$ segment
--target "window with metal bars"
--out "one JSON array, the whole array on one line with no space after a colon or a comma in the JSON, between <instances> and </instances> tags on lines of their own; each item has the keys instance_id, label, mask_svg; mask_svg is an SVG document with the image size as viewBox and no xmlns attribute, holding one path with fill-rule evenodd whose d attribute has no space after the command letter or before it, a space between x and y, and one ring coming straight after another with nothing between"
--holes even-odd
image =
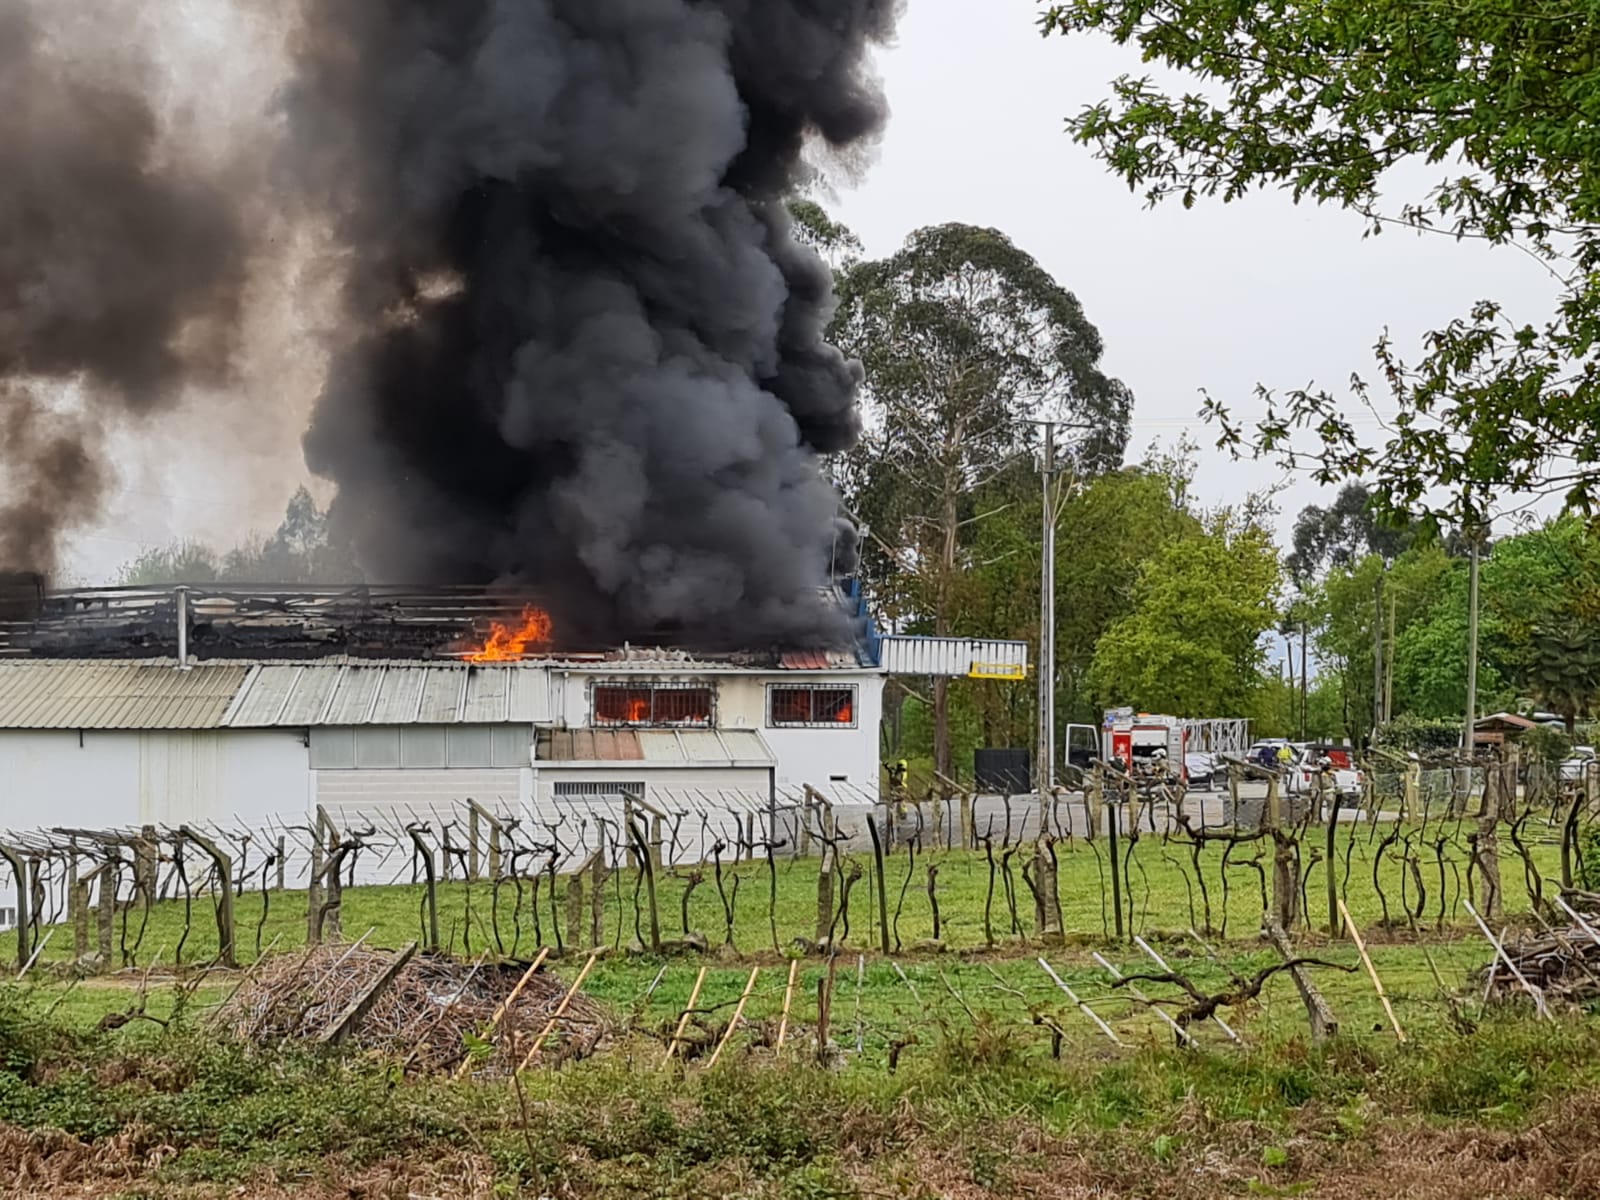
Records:
<instances>
[{"instance_id":1,"label":"window with metal bars","mask_svg":"<svg viewBox=\"0 0 1600 1200\"><path fill-rule=\"evenodd\" d=\"M654 684L619 685L605 684L594 687L594 722L597 726L672 727L710 727L713 720L713 693L710 687Z\"/></svg>"},{"instance_id":2,"label":"window with metal bars","mask_svg":"<svg viewBox=\"0 0 1600 1200\"><path fill-rule=\"evenodd\" d=\"M769 689L769 728L853 728L857 725L856 706L856 688L852 686L774 686Z\"/></svg>"}]
</instances>

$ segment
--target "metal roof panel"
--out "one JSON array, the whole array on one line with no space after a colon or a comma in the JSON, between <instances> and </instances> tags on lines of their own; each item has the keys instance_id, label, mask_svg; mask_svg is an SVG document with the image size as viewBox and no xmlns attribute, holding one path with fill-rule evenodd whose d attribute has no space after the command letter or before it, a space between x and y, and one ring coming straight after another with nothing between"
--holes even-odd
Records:
<instances>
[{"instance_id":1,"label":"metal roof panel","mask_svg":"<svg viewBox=\"0 0 1600 1200\"><path fill-rule=\"evenodd\" d=\"M386 669L373 706L370 710L364 723L379 725L408 725L415 722L427 678L425 670L403 667L391 667Z\"/></svg>"},{"instance_id":2,"label":"metal roof panel","mask_svg":"<svg viewBox=\"0 0 1600 1200\"><path fill-rule=\"evenodd\" d=\"M475 667L468 670L467 691L461 720L468 723L483 724L504 722L507 718L510 685L508 669Z\"/></svg>"},{"instance_id":3,"label":"metal roof panel","mask_svg":"<svg viewBox=\"0 0 1600 1200\"><path fill-rule=\"evenodd\" d=\"M379 694L386 672L386 667L352 667L343 668L326 714L317 724L332 726L348 726L364 724Z\"/></svg>"},{"instance_id":4,"label":"metal roof panel","mask_svg":"<svg viewBox=\"0 0 1600 1200\"><path fill-rule=\"evenodd\" d=\"M199 666L185 671L169 665L83 662L23 661L0 664L0 729L208 729L221 727L223 718L250 670L242 665Z\"/></svg>"}]
</instances>

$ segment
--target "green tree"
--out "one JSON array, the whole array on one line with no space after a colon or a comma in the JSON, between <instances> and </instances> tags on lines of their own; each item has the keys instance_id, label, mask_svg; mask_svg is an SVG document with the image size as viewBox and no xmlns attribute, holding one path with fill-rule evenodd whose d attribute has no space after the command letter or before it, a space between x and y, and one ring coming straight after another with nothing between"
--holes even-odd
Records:
<instances>
[{"instance_id":1,"label":"green tree","mask_svg":"<svg viewBox=\"0 0 1600 1200\"><path fill-rule=\"evenodd\" d=\"M1270 533L1254 519L1225 509L1209 518L1199 533L1170 539L1141 570L1132 611L1112 627L1097 645L1089 678L1095 695L1105 705L1126 704L1179 716L1198 717L1247 713L1255 706L1265 654L1261 638L1276 623L1281 570Z\"/></svg>"},{"instance_id":2,"label":"green tree","mask_svg":"<svg viewBox=\"0 0 1600 1200\"><path fill-rule=\"evenodd\" d=\"M1151 201L1237 200L1257 188L1280 187L1298 199L1345 206L1367 217L1375 234L1391 223L1497 244L1515 242L1544 259L1563 290L1553 314L1535 321L1515 319L1490 299L1426 338L1422 356L1410 363L1384 338L1378 360L1398 413L1371 439L1347 417L1349 399L1309 389L1269 399L1268 416L1249 432L1212 404L1227 444L1309 457L1323 481L1368 477L1379 504L1397 512L1427 512L1442 524L1480 525L1498 498L1514 493L1555 493L1574 508L1592 512L1600 489L1600 460L1591 452L1600 391L1600 150L1600 24L1589 7L1558 0L1432 2L1428 0L1278 0L1245 6L1228 0L1072 0L1047 5L1041 20L1046 34L1103 33L1184 77L1174 88L1129 75L1112 84L1112 95L1069 121L1071 132ZM1390 169L1407 162L1436 168L1437 181L1421 202L1386 209L1381 190Z\"/></svg>"},{"instance_id":3,"label":"green tree","mask_svg":"<svg viewBox=\"0 0 1600 1200\"><path fill-rule=\"evenodd\" d=\"M842 273L832 340L866 367L866 433L859 448L838 465L850 509L870 529L862 567L886 616L897 626L942 635L960 633L962 576L974 566L973 545L978 527L1019 501L1039 437L1033 422L1047 416L1087 427L1068 447L1069 463L1084 477L1121 465L1133 399L1125 386L1100 371L1101 339L1074 296L999 231L955 224L918 230L892 258L856 263ZM951 771L948 680L934 687L935 763L943 773Z\"/></svg>"},{"instance_id":4,"label":"green tree","mask_svg":"<svg viewBox=\"0 0 1600 1200\"><path fill-rule=\"evenodd\" d=\"M221 575L216 553L199 541L183 540L164 547L148 549L119 569L116 581L119 586L131 587L152 586L189 582L194 583L215 582Z\"/></svg>"},{"instance_id":5,"label":"green tree","mask_svg":"<svg viewBox=\"0 0 1600 1200\"><path fill-rule=\"evenodd\" d=\"M119 571L118 582L125 586L151 586L183 583L282 584L351 583L363 578L348 549L331 540L326 512L317 505L309 490L301 486L288 503L283 521L270 538L253 538L219 556L214 550L196 541L180 541L169 546L146 551Z\"/></svg>"},{"instance_id":6,"label":"green tree","mask_svg":"<svg viewBox=\"0 0 1600 1200\"><path fill-rule=\"evenodd\" d=\"M1532 698L1562 716L1569 737L1575 734L1578 717L1593 715L1600 700L1600 630L1591 625L1553 624L1536 628L1530 641L1526 681Z\"/></svg>"}]
</instances>

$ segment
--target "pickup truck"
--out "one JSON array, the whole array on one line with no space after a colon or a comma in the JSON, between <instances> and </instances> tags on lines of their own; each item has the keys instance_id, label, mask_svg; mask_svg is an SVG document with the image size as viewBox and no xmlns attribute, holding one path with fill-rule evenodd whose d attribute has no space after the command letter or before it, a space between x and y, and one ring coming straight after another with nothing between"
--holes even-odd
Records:
<instances>
[{"instance_id":1,"label":"pickup truck","mask_svg":"<svg viewBox=\"0 0 1600 1200\"><path fill-rule=\"evenodd\" d=\"M1360 799L1364 786L1364 774L1355 767L1349 750L1345 747L1308 745L1295 745L1295 758L1288 768L1286 786L1290 794L1309 794L1317 787L1318 762L1325 758L1332 764L1334 789L1345 800Z\"/></svg>"}]
</instances>

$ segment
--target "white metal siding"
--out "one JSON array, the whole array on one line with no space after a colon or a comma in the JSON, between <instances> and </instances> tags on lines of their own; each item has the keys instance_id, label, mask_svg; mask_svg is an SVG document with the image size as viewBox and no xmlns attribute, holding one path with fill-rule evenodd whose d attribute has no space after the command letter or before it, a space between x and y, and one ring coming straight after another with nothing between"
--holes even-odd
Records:
<instances>
[{"instance_id":1,"label":"white metal siding","mask_svg":"<svg viewBox=\"0 0 1600 1200\"><path fill-rule=\"evenodd\" d=\"M460 819L460 806L472 798L492 811L520 812L526 789L523 777L532 773L515 769L441 770L408 770L335 770L315 772L316 802L327 807L337 823L360 824L363 819L386 820L433 819L435 812L446 819Z\"/></svg>"},{"instance_id":2,"label":"white metal siding","mask_svg":"<svg viewBox=\"0 0 1600 1200\"><path fill-rule=\"evenodd\" d=\"M261 826L269 816L302 823L309 802L309 755L301 737L292 731L172 732L84 732L0 731L0 827L28 829L52 826L96 829L129 828L148 823L175 825L189 820Z\"/></svg>"},{"instance_id":3,"label":"white metal siding","mask_svg":"<svg viewBox=\"0 0 1600 1200\"><path fill-rule=\"evenodd\" d=\"M1025 642L954 638L890 636L882 639L882 665L889 674L950 677L966 677L974 672L975 667L1005 668L1025 673L1028 661L1028 648Z\"/></svg>"}]
</instances>

